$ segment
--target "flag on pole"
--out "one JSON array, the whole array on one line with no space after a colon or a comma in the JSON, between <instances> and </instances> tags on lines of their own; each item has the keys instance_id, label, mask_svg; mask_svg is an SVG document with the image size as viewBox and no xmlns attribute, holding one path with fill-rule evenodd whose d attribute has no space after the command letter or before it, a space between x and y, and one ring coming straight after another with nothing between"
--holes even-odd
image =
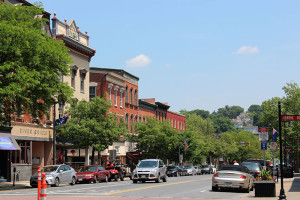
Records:
<instances>
[{"instance_id":1,"label":"flag on pole","mask_svg":"<svg viewBox=\"0 0 300 200\"><path fill-rule=\"evenodd\" d=\"M55 119L55 124L56 126L61 125L66 123L70 113L67 113L66 115L56 120Z\"/></svg>"},{"instance_id":2,"label":"flag on pole","mask_svg":"<svg viewBox=\"0 0 300 200\"><path fill-rule=\"evenodd\" d=\"M273 128L272 142L275 142L277 138L277 136L280 134Z\"/></svg>"},{"instance_id":3,"label":"flag on pole","mask_svg":"<svg viewBox=\"0 0 300 200\"><path fill-rule=\"evenodd\" d=\"M188 148L188 140L187 140L184 142L185 146L185 150L189 149Z\"/></svg>"}]
</instances>

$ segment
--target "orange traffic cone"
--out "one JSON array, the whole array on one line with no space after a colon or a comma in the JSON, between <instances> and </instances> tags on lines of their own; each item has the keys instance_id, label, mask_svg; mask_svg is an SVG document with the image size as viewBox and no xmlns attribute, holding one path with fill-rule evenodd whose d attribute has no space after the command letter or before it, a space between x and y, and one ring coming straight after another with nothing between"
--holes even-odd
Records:
<instances>
[{"instance_id":1,"label":"orange traffic cone","mask_svg":"<svg viewBox=\"0 0 300 200\"><path fill-rule=\"evenodd\" d=\"M38 200L40 200L41 186L41 170L39 165L38 170Z\"/></svg>"},{"instance_id":2,"label":"orange traffic cone","mask_svg":"<svg viewBox=\"0 0 300 200\"><path fill-rule=\"evenodd\" d=\"M47 193L46 195L47 191L47 185L45 177L47 175L44 173L42 173L43 178L42 182L41 193L41 200L46 200L47 198Z\"/></svg>"}]
</instances>

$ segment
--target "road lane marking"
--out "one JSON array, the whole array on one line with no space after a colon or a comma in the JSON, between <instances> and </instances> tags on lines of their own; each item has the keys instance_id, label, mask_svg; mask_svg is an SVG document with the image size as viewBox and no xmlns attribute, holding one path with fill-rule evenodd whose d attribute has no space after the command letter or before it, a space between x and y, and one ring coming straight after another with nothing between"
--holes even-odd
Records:
<instances>
[{"instance_id":1,"label":"road lane marking","mask_svg":"<svg viewBox=\"0 0 300 200\"><path fill-rule=\"evenodd\" d=\"M166 186L178 184L193 182L200 181L198 180L190 180L192 181L187 181L172 183L160 185L152 186L145 187L132 189L127 190L123 190L114 192L106 193L103 195L108 195L122 193L134 191L148 189L153 188ZM205 179L199 179L202 180L208 180L212 178L207 178Z\"/></svg>"}]
</instances>

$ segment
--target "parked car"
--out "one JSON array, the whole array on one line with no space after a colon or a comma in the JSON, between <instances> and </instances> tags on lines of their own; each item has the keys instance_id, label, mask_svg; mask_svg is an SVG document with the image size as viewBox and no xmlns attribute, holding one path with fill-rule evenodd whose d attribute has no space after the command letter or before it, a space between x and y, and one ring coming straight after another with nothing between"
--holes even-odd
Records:
<instances>
[{"instance_id":1,"label":"parked car","mask_svg":"<svg viewBox=\"0 0 300 200\"><path fill-rule=\"evenodd\" d=\"M89 166L84 166L80 168L78 172L76 174L77 178L77 182L93 182L95 183L103 181L104 182L108 182L110 175L109 171L104 169L102 166L96 165L87 165Z\"/></svg>"},{"instance_id":2,"label":"parked car","mask_svg":"<svg viewBox=\"0 0 300 200\"><path fill-rule=\"evenodd\" d=\"M248 159L243 162L257 162L263 167L264 167L264 163L266 163L266 170L271 170L270 164L271 164L269 160L264 161L264 159Z\"/></svg>"},{"instance_id":3,"label":"parked car","mask_svg":"<svg viewBox=\"0 0 300 200\"><path fill-rule=\"evenodd\" d=\"M257 162L244 162L240 165L243 166L244 166L248 168L250 172L253 176L255 178L260 174L262 170L262 166Z\"/></svg>"},{"instance_id":4,"label":"parked car","mask_svg":"<svg viewBox=\"0 0 300 200\"><path fill-rule=\"evenodd\" d=\"M167 176L170 176L168 177L173 176L177 176L175 177L181 176L182 172L182 169L180 167L176 166L168 166L167 169Z\"/></svg>"},{"instance_id":5,"label":"parked car","mask_svg":"<svg viewBox=\"0 0 300 200\"><path fill-rule=\"evenodd\" d=\"M196 166L194 166L195 170L196 170L196 174L199 175L201 175L201 171L200 167Z\"/></svg>"},{"instance_id":6,"label":"parked car","mask_svg":"<svg viewBox=\"0 0 300 200\"><path fill-rule=\"evenodd\" d=\"M201 168L201 173L204 174L212 174L213 169L212 168L210 165L202 165Z\"/></svg>"},{"instance_id":7,"label":"parked car","mask_svg":"<svg viewBox=\"0 0 300 200\"><path fill-rule=\"evenodd\" d=\"M196 175L196 168L195 170L194 166L185 166L185 168L187 171L187 175L189 176L192 175L190 176Z\"/></svg>"},{"instance_id":8,"label":"parked car","mask_svg":"<svg viewBox=\"0 0 300 200\"><path fill-rule=\"evenodd\" d=\"M132 177L133 183L137 183L137 181L143 181L141 182L150 181L154 181L157 183L159 183L161 179L165 182L167 181L167 178L166 167L162 160L158 159L144 159L146 160L141 160L136 167L137 168L133 171L133 175Z\"/></svg>"},{"instance_id":9,"label":"parked car","mask_svg":"<svg viewBox=\"0 0 300 200\"><path fill-rule=\"evenodd\" d=\"M41 172L46 174L46 181L48 185L59 186L60 183L68 183L72 185L74 185L76 182L76 173L74 169L68 165L64 164L60 164L62 165L48 165L41 168ZM38 183L38 172L37 172L33 174L30 179L30 185L33 187L37 187Z\"/></svg>"},{"instance_id":10,"label":"parked car","mask_svg":"<svg viewBox=\"0 0 300 200\"><path fill-rule=\"evenodd\" d=\"M184 166L179 166L177 167L181 168L182 172L181 171L181 176L187 176L187 174L188 176L187 171Z\"/></svg>"},{"instance_id":11,"label":"parked car","mask_svg":"<svg viewBox=\"0 0 300 200\"><path fill-rule=\"evenodd\" d=\"M222 167L221 168L217 173L213 175L212 182L212 191L218 191L219 188L232 188L242 190L245 192L249 193L250 190L253 190L253 183L254 179L247 167L243 166L233 165L226 165Z\"/></svg>"}]
</instances>

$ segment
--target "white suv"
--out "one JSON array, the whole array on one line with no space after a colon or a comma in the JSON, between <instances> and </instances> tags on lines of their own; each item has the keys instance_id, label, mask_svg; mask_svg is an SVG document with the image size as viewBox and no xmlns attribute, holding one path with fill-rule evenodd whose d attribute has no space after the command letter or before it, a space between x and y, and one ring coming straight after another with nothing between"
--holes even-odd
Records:
<instances>
[{"instance_id":1,"label":"white suv","mask_svg":"<svg viewBox=\"0 0 300 200\"><path fill-rule=\"evenodd\" d=\"M158 183L159 183L161 179L165 182L167 181L166 167L162 160L158 159L144 159L146 160L141 160L134 171L132 177L133 183L137 183L137 181L143 181L141 182L150 181L154 181Z\"/></svg>"}]
</instances>

